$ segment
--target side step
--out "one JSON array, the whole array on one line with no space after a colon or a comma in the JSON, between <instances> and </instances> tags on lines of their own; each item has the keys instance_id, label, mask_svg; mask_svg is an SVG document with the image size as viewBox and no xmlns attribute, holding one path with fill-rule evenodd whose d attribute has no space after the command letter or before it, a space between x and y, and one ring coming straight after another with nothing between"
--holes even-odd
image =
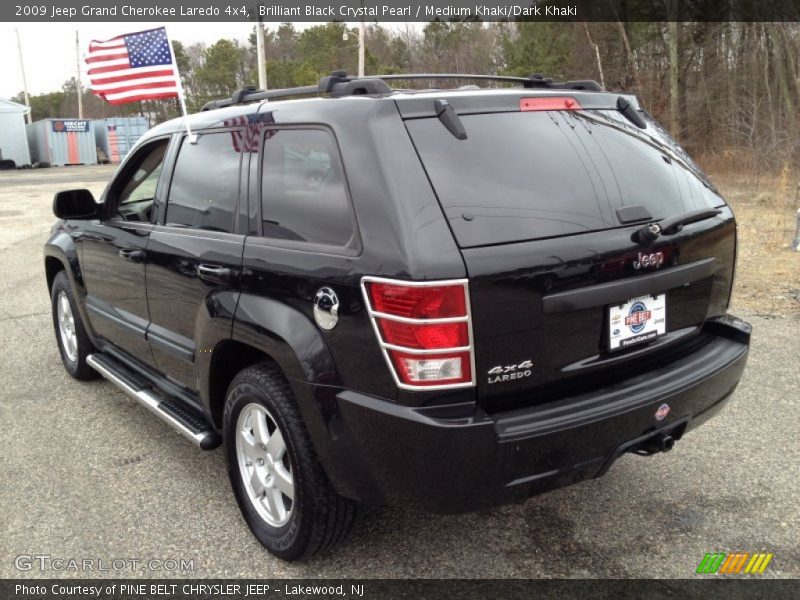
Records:
<instances>
[{"instance_id":1,"label":"side step","mask_svg":"<svg viewBox=\"0 0 800 600\"><path fill-rule=\"evenodd\" d=\"M86 362L104 377L183 435L204 450L212 450L221 444L221 437L208 423L200 413L187 406L183 402L167 396L161 396L147 380L107 354L98 353L87 356Z\"/></svg>"}]
</instances>

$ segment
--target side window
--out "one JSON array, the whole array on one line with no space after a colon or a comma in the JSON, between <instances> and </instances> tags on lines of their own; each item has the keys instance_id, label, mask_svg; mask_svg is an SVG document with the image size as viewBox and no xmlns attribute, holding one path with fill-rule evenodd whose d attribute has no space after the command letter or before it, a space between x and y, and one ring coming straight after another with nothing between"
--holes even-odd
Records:
<instances>
[{"instance_id":1,"label":"side window","mask_svg":"<svg viewBox=\"0 0 800 600\"><path fill-rule=\"evenodd\" d=\"M241 155L233 143L234 137L231 132L199 134L197 142L193 144L184 139L178 155L170 187L166 215L166 225L181 226L214 231L232 232L239 185Z\"/></svg>"},{"instance_id":2,"label":"side window","mask_svg":"<svg viewBox=\"0 0 800 600\"><path fill-rule=\"evenodd\" d=\"M113 218L130 221L150 222L152 213L158 180L162 170L164 158L168 144L168 140L162 140L139 150L131 163L134 170L127 180L118 185L116 214Z\"/></svg>"},{"instance_id":3,"label":"side window","mask_svg":"<svg viewBox=\"0 0 800 600\"><path fill-rule=\"evenodd\" d=\"M331 133L320 129L275 129L267 132L263 148L261 200L262 204L262 231L263 237L345 247L351 241L354 232L352 214L338 150Z\"/></svg>"}]
</instances>

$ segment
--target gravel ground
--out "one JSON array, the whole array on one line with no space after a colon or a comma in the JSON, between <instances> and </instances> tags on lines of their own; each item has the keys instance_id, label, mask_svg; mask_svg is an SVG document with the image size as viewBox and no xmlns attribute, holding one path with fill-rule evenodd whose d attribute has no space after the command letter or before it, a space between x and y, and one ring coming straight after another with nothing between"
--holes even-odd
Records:
<instances>
[{"instance_id":1,"label":"gravel ground","mask_svg":"<svg viewBox=\"0 0 800 600\"><path fill-rule=\"evenodd\" d=\"M768 551L776 554L765 577L800 577L798 483L800 479L800 450L797 415L800 365L797 337L800 318L740 314L752 321L755 331L749 365L730 406L717 418L684 438L670 454L647 458L626 455L603 477L531 499L523 504L461 516L420 515L396 509L365 508L349 541L337 551L304 564L287 564L271 557L254 540L239 514L227 480L222 451L201 452L106 382L80 383L69 378L61 366L54 339L41 252L51 221L51 194L64 185L102 190L112 168L72 168L0 173L0 264L5 282L0 291L0 335L5 351L0 367L0 417L8 426L0 442L0 577L80 574L15 570L14 558L23 554L43 554L55 558L192 560L194 572L147 572L148 576L268 577L691 577L706 551Z\"/></svg>"}]
</instances>

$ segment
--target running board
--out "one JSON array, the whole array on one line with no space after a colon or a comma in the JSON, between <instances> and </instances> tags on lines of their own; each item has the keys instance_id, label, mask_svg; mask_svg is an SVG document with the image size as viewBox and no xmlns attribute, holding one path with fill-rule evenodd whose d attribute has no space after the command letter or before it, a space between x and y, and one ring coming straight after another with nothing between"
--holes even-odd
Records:
<instances>
[{"instance_id":1,"label":"running board","mask_svg":"<svg viewBox=\"0 0 800 600\"><path fill-rule=\"evenodd\" d=\"M88 355L85 361L106 379L149 410L203 450L212 450L221 444L221 437L208 423L200 413L191 409L184 403L165 395L162 397L155 393L149 381L110 356L101 353Z\"/></svg>"}]
</instances>

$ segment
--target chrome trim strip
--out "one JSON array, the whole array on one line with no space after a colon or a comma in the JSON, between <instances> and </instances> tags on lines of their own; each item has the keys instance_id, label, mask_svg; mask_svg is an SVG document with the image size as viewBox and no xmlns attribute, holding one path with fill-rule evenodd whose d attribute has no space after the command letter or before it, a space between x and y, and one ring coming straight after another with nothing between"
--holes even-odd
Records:
<instances>
[{"instance_id":1,"label":"chrome trim strip","mask_svg":"<svg viewBox=\"0 0 800 600\"><path fill-rule=\"evenodd\" d=\"M414 324L436 324L460 322L466 322L470 319L468 315L456 317L449 317L430 319L426 319L403 317L377 311L373 311L370 307L369 312L371 316L399 322Z\"/></svg>"},{"instance_id":2,"label":"chrome trim strip","mask_svg":"<svg viewBox=\"0 0 800 600\"><path fill-rule=\"evenodd\" d=\"M476 386L476 379L474 341L472 322L471 300L469 292L469 279L462 279L427 281L414 281L400 280L371 276L363 276L360 284L366 308L381 351L398 388L411 391L432 391L458 389ZM465 295L466 315L462 317L455 317L436 319L419 319L393 316L373 310L366 286L367 282L387 283L397 285L427 287L462 285ZM391 349L412 354L436 354L458 352L469 352L470 360L471 378L469 382L430 385L420 384L406 384L400 380L387 349ZM467 322L469 346L450 349L418 350L392 345L384 342L377 324L376 318L384 318L403 322L419 324L432 324L452 322Z\"/></svg>"},{"instance_id":3,"label":"chrome trim strip","mask_svg":"<svg viewBox=\"0 0 800 600\"><path fill-rule=\"evenodd\" d=\"M195 433L188 429L183 423L164 411L159 406L161 400L146 390L135 390L96 360L93 355L87 355L86 362L106 379L175 429L185 437L200 447L205 439L211 435L210 432Z\"/></svg>"},{"instance_id":4,"label":"chrome trim strip","mask_svg":"<svg viewBox=\"0 0 800 600\"><path fill-rule=\"evenodd\" d=\"M416 349L392 344L379 340L382 347L387 349L394 350L410 354L425 354L432 355L465 352L471 351L471 346L456 347L436 349Z\"/></svg>"}]
</instances>

